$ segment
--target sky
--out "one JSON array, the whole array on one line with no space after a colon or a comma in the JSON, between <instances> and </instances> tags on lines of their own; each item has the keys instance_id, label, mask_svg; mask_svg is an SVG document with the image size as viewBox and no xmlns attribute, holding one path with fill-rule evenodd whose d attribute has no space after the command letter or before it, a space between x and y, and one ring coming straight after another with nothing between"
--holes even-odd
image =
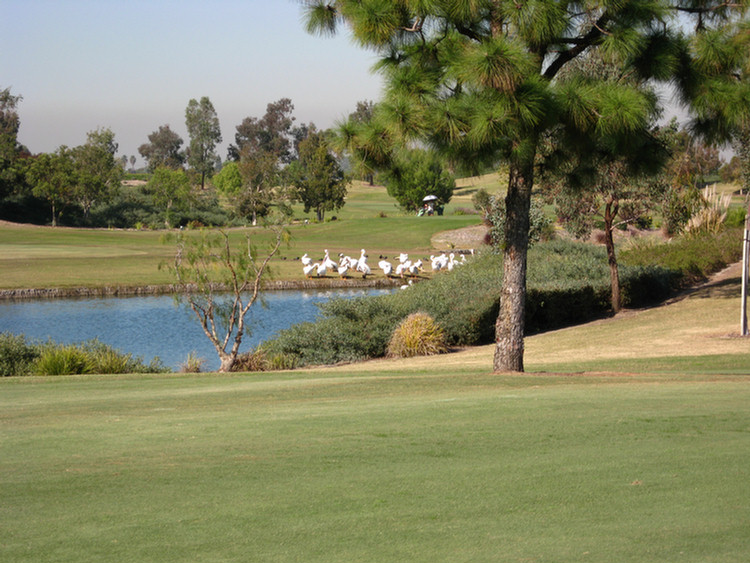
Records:
<instances>
[{"instance_id":1,"label":"sky","mask_svg":"<svg viewBox=\"0 0 750 563\"><path fill-rule=\"evenodd\" d=\"M304 30L301 2L291 0L0 0L0 88L23 97L18 107L20 119L19 141L33 153L52 152L62 145L75 146L85 143L87 132L100 128L111 128L119 145L118 156L136 155L139 165L144 163L137 150L158 127L167 124L189 144L184 113L189 101L208 95L219 117L223 140L218 153L225 160L227 144L234 142L235 127L246 117L263 117L267 104L283 98L291 98L297 123L314 123L320 128L329 128L354 110L358 101L380 99L382 79L371 71L376 55L356 45L345 31L334 38L310 35Z\"/></svg>"}]
</instances>

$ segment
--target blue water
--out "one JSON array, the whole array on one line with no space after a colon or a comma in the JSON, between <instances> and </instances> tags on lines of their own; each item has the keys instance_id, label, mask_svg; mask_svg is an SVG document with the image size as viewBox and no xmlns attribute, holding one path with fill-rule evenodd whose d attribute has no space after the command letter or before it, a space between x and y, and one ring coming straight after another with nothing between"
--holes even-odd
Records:
<instances>
[{"instance_id":1,"label":"blue water","mask_svg":"<svg viewBox=\"0 0 750 563\"><path fill-rule=\"evenodd\" d=\"M216 370L220 366L217 353L203 332L193 312L183 305L177 307L172 296L135 296L73 299L0 301L0 332L23 334L30 340L45 341L49 339L66 344L83 342L95 338L121 351L140 357L147 363L157 356L166 367L177 370L191 352L206 360L203 370ZM243 340L241 352L248 351L280 330L297 323L314 320L320 312L316 304L334 297L347 298L386 293L390 290L341 290L269 291L262 294L267 307L255 303L246 318L248 329Z\"/></svg>"}]
</instances>

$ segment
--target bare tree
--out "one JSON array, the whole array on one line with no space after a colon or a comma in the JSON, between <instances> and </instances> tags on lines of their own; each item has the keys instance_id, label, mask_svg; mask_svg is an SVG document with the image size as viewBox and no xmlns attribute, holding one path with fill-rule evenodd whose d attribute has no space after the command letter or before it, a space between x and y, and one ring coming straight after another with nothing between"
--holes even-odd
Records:
<instances>
[{"instance_id":1,"label":"bare tree","mask_svg":"<svg viewBox=\"0 0 750 563\"><path fill-rule=\"evenodd\" d=\"M204 230L197 235L181 232L177 237L177 249L173 263L168 267L175 277L176 298L188 305L196 316L203 331L215 348L221 362L219 372L230 372L235 364L244 335L250 332L244 318L260 296L263 279L267 276L269 262L287 238L284 219L268 225L266 230L271 233L269 246L263 254L251 242L251 236L258 236L258 230L249 231L240 237L230 237L229 233L223 230L214 231Z\"/></svg>"}]
</instances>

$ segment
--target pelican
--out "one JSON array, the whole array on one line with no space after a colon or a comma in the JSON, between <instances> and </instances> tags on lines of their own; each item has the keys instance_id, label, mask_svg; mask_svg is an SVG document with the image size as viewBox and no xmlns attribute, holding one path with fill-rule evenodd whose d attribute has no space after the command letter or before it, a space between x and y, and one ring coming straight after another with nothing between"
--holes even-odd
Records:
<instances>
[{"instance_id":1,"label":"pelican","mask_svg":"<svg viewBox=\"0 0 750 563\"><path fill-rule=\"evenodd\" d=\"M397 265L396 268L395 272L397 276L402 277L403 277L405 272L409 272L408 271L412 264L410 260L406 260L406 261Z\"/></svg>"},{"instance_id":2,"label":"pelican","mask_svg":"<svg viewBox=\"0 0 750 563\"><path fill-rule=\"evenodd\" d=\"M338 267L338 263L332 260L329 255L329 251L325 248L325 255L323 261L327 269L337 269Z\"/></svg>"},{"instance_id":3,"label":"pelican","mask_svg":"<svg viewBox=\"0 0 750 563\"><path fill-rule=\"evenodd\" d=\"M390 277L393 270L393 267L391 263L386 260L380 260L378 263L378 267L382 269L384 273L385 276Z\"/></svg>"},{"instance_id":4,"label":"pelican","mask_svg":"<svg viewBox=\"0 0 750 563\"><path fill-rule=\"evenodd\" d=\"M408 254L406 253L400 253L399 257L399 261L402 265L403 264L409 260Z\"/></svg>"},{"instance_id":5,"label":"pelican","mask_svg":"<svg viewBox=\"0 0 750 563\"><path fill-rule=\"evenodd\" d=\"M342 260L337 268L338 273L341 278L345 278L347 277L347 273L350 267L349 262L345 260Z\"/></svg>"},{"instance_id":6,"label":"pelican","mask_svg":"<svg viewBox=\"0 0 750 563\"><path fill-rule=\"evenodd\" d=\"M301 258L301 263L302 261L303 266L308 266L312 264L312 258L307 254L309 253L305 253Z\"/></svg>"},{"instance_id":7,"label":"pelican","mask_svg":"<svg viewBox=\"0 0 750 563\"><path fill-rule=\"evenodd\" d=\"M324 263L320 263L317 269L317 277L325 277L327 272L327 265Z\"/></svg>"},{"instance_id":8,"label":"pelican","mask_svg":"<svg viewBox=\"0 0 750 563\"><path fill-rule=\"evenodd\" d=\"M371 273L371 269L367 263L367 258L365 249L361 249L361 255L359 260L356 266L356 270L362 273L364 278Z\"/></svg>"},{"instance_id":9,"label":"pelican","mask_svg":"<svg viewBox=\"0 0 750 563\"><path fill-rule=\"evenodd\" d=\"M443 251L440 256L430 256L431 261L432 271L436 272L447 267L448 262L448 258Z\"/></svg>"},{"instance_id":10,"label":"pelican","mask_svg":"<svg viewBox=\"0 0 750 563\"><path fill-rule=\"evenodd\" d=\"M456 265L454 253L450 253L448 257L448 261L446 267L448 271L452 271L455 265Z\"/></svg>"},{"instance_id":11,"label":"pelican","mask_svg":"<svg viewBox=\"0 0 750 563\"><path fill-rule=\"evenodd\" d=\"M420 259L416 262L411 264L408 269L407 271L409 276L418 276L420 272L422 269L423 264L421 259Z\"/></svg>"},{"instance_id":12,"label":"pelican","mask_svg":"<svg viewBox=\"0 0 750 563\"><path fill-rule=\"evenodd\" d=\"M310 263L312 264L308 264L303 267L303 271L304 273L307 278L311 278L313 275L313 270L317 271L320 265L319 263Z\"/></svg>"}]
</instances>

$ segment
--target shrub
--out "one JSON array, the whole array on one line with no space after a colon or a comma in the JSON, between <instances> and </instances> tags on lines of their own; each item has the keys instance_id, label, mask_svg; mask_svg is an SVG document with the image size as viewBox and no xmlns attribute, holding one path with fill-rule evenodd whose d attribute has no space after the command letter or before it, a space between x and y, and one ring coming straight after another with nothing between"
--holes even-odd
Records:
<instances>
[{"instance_id":1,"label":"shrub","mask_svg":"<svg viewBox=\"0 0 750 563\"><path fill-rule=\"evenodd\" d=\"M45 344L43 347L40 355L33 365L33 372L40 375L73 375L91 373L91 366L87 354L79 347L72 345Z\"/></svg>"},{"instance_id":2,"label":"shrub","mask_svg":"<svg viewBox=\"0 0 750 563\"><path fill-rule=\"evenodd\" d=\"M390 357L400 358L417 356L434 355L447 352L448 348L444 329L429 315L422 312L409 314L396 328L388 344L386 355Z\"/></svg>"},{"instance_id":3,"label":"shrub","mask_svg":"<svg viewBox=\"0 0 750 563\"><path fill-rule=\"evenodd\" d=\"M657 266L673 272L673 282L675 287L688 285L705 279L711 274L740 259L742 248L741 242L743 234L742 229L726 229L715 235L705 233L688 237L681 237L662 244L642 243L632 246L620 252L620 263L632 266Z\"/></svg>"},{"instance_id":4,"label":"shrub","mask_svg":"<svg viewBox=\"0 0 750 563\"><path fill-rule=\"evenodd\" d=\"M39 355L38 347L27 342L24 335L15 335L9 332L0 333L0 376L14 376L29 375L32 364Z\"/></svg>"},{"instance_id":5,"label":"shrub","mask_svg":"<svg viewBox=\"0 0 750 563\"><path fill-rule=\"evenodd\" d=\"M260 348L253 349L255 350L238 355L231 371L236 372L245 372L268 371L270 367L270 361L265 351Z\"/></svg>"},{"instance_id":6,"label":"shrub","mask_svg":"<svg viewBox=\"0 0 750 563\"><path fill-rule=\"evenodd\" d=\"M106 374L137 373L161 373L170 370L163 366L158 358L154 358L150 364L145 365L141 357L134 357L130 354L121 352L102 342L97 339L93 339L78 345L88 359L89 373Z\"/></svg>"},{"instance_id":7,"label":"shrub","mask_svg":"<svg viewBox=\"0 0 750 563\"><path fill-rule=\"evenodd\" d=\"M200 373L202 368L206 361L205 358L199 357L196 351L190 351L185 361L181 363L179 369L180 373Z\"/></svg>"},{"instance_id":8,"label":"shrub","mask_svg":"<svg viewBox=\"0 0 750 563\"><path fill-rule=\"evenodd\" d=\"M726 227L731 228L744 228L744 225L746 217L746 211L745 207L732 207L727 211L727 216L724 223Z\"/></svg>"}]
</instances>

